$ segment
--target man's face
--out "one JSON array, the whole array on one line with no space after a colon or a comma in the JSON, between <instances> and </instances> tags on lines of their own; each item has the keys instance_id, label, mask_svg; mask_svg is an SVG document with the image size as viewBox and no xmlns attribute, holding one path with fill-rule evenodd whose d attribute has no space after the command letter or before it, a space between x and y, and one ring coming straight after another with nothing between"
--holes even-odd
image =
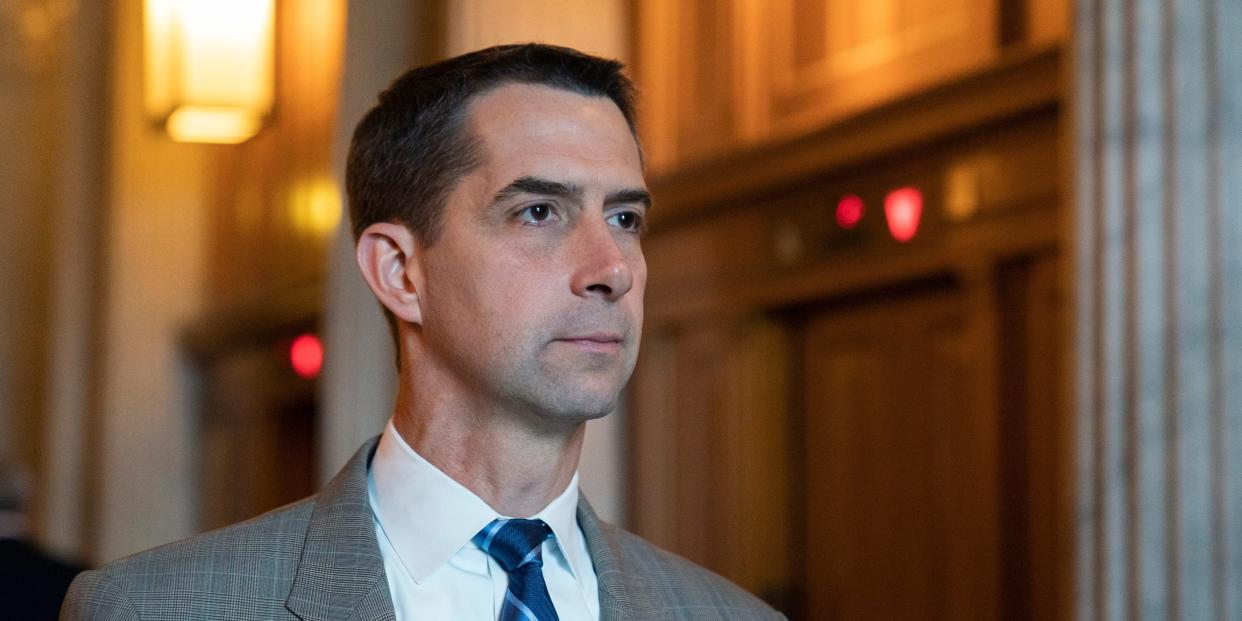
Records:
<instances>
[{"instance_id":1,"label":"man's face","mask_svg":"<svg viewBox=\"0 0 1242 621\"><path fill-rule=\"evenodd\" d=\"M481 142L482 164L459 181L446 202L440 238L421 253L425 281L419 295L426 349L475 397L504 408L567 421L598 417L611 411L635 364L641 330L646 267L639 240L648 205L638 148L618 107L610 100L542 86L510 84L481 95L471 104L468 127Z\"/></svg>"}]
</instances>

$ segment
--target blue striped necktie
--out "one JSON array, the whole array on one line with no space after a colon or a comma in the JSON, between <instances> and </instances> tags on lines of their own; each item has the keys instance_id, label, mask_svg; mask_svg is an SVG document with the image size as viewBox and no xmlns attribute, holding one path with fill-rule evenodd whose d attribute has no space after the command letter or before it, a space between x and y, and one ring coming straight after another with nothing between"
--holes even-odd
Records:
<instances>
[{"instance_id":1,"label":"blue striped necktie","mask_svg":"<svg viewBox=\"0 0 1242 621\"><path fill-rule=\"evenodd\" d=\"M498 621L559 621L543 577L541 549L542 543L553 535L549 526L541 520L515 519L496 519L472 538L475 544L499 563L509 576L508 587Z\"/></svg>"}]
</instances>

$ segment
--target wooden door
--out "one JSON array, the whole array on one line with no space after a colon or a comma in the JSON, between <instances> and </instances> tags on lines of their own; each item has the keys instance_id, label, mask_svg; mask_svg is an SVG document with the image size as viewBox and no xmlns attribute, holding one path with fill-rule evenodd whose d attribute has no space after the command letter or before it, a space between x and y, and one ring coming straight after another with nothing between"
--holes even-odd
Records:
<instances>
[{"instance_id":1,"label":"wooden door","mask_svg":"<svg viewBox=\"0 0 1242 621\"><path fill-rule=\"evenodd\" d=\"M996 423L986 400L988 355L977 348L981 317L971 300L953 285L837 306L812 315L806 323L804 344L806 612L809 619L998 619L1000 518Z\"/></svg>"},{"instance_id":2,"label":"wooden door","mask_svg":"<svg viewBox=\"0 0 1242 621\"><path fill-rule=\"evenodd\" d=\"M206 530L241 521L309 495L315 490L316 380L299 377L290 366L287 353L291 339L278 334L254 343L233 344L202 361L202 397L198 430L200 459L199 529Z\"/></svg>"}]
</instances>

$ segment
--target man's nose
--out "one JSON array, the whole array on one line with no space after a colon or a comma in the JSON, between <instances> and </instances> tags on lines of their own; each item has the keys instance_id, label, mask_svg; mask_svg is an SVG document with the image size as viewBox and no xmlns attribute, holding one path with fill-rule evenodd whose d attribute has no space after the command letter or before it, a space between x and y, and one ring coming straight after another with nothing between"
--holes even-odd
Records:
<instances>
[{"instance_id":1,"label":"man's nose","mask_svg":"<svg viewBox=\"0 0 1242 621\"><path fill-rule=\"evenodd\" d=\"M574 269L571 285L574 294L583 297L599 297L608 301L617 301L631 289L633 282L633 272L624 252L613 235L607 223L600 222L585 226L581 226L574 237L573 260Z\"/></svg>"}]
</instances>

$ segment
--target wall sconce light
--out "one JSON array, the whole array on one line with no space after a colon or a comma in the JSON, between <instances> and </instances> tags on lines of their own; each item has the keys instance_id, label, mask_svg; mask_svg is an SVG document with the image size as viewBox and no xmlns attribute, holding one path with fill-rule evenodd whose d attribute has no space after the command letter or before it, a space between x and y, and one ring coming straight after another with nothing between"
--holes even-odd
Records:
<instances>
[{"instance_id":1,"label":"wall sconce light","mask_svg":"<svg viewBox=\"0 0 1242 621\"><path fill-rule=\"evenodd\" d=\"M145 103L148 114L161 123L172 138L177 141L233 144L242 142L255 135L272 108L274 97L274 0L145 0L144 27L145 51Z\"/></svg>"}]
</instances>

